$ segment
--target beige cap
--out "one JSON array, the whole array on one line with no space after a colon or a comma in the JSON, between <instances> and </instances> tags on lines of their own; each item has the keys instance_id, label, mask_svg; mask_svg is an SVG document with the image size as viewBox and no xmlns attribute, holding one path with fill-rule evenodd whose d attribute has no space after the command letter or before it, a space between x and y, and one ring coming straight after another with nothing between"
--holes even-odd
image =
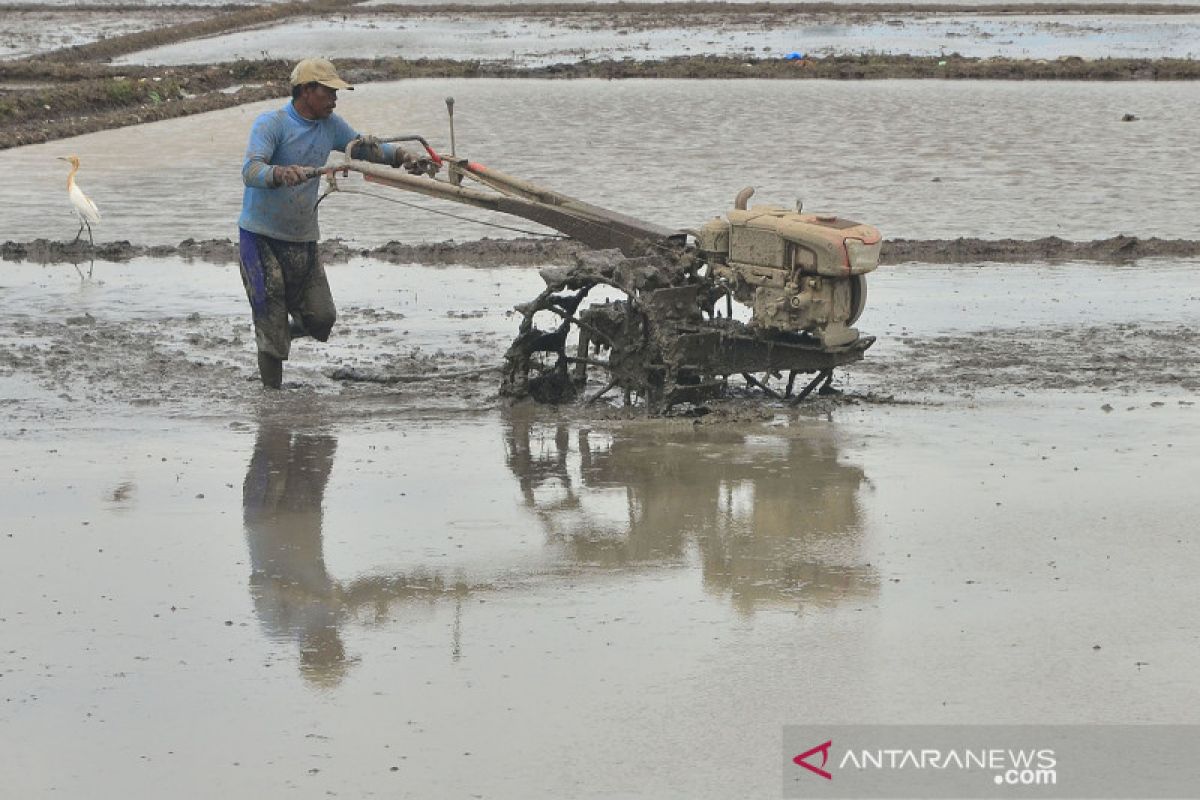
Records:
<instances>
[{"instance_id":1,"label":"beige cap","mask_svg":"<svg viewBox=\"0 0 1200 800\"><path fill-rule=\"evenodd\" d=\"M354 87L339 77L334 66L329 60L318 58L311 58L303 60L296 64L291 74L291 85L296 86L316 82L333 89L346 89L353 90Z\"/></svg>"}]
</instances>

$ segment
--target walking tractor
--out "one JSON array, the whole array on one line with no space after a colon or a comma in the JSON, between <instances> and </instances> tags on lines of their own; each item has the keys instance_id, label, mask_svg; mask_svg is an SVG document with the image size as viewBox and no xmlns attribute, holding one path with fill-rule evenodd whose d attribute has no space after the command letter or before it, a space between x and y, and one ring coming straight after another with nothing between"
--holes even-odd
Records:
<instances>
[{"instance_id":1,"label":"walking tractor","mask_svg":"<svg viewBox=\"0 0 1200 800\"><path fill-rule=\"evenodd\" d=\"M748 205L754 189L741 189L730 211L693 229L675 230L602 208L508 175L457 155L453 132L453 99L447 99L451 123L451 153L439 155L421 136L396 136L376 141L419 143L427 152L423 171L413 175L351 157L324 171L336 189L335 172L360 172L366 181L528 219L558 231L594 249L577 257L575 265L543 269L544 292L516 308L522 316L519 332L506 354L500 394L513 398L530 397L543 403L593 402L619 391L627 404L642 403L650 414L664 413L676 404L701 402L721 394L735 375L772 397L798 403L818 387L829 389L834 368L860 360L876 339L852 327L866 306L866 274L877 268L882 241L878 228L838 217L771 205ZM750 309L746 322L735 318L734 303ZM814 375L794 394L797 375Z\"/></svg>"}]
</instances>

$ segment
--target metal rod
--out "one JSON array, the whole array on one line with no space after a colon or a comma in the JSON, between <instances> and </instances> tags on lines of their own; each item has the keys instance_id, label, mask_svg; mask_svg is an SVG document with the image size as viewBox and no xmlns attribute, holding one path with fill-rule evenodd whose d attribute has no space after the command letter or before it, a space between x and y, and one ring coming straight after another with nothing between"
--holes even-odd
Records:
<instances>
[{"instance_id":1,"label":"metal rod","mask_svg":"<svg viewBox=\"0 0 1200 800\"><path fill-rule=\"evenodd\" d=\"M606 384L600 391L585 401L585 405L590 405L598 400L609 391L616 386L617 380L613 379Z\"/></svg>"},{"instance_id":2,"label":"metal rod","mask_svg":"<svg viewBox=\"0 0 1200 800\"><path fill-rule=\"evenodd\" d=\"M597 361L592 359L581 357L568 356L564 355L563 357L566 362L584 366L592 366L605 369L611 369L612 365L608 362Z\"/></svg>"},{"instance_id":3,"label":"metal rod","mask_svg":"<svg viewBox=\"0 0 1200 800\"><path fill-rule=\"evenodd\" d=\"M775 399L782 399L782 397L775 391L749 373L743 371L742 376L751 386L755 386L759 388L765 393Z\"/></svg>"},{"instance_id":4,"label":"metal rod","mask_svg":"<svg viewBox=\"0 0 1200 800\"><path fill-rule=\"evenodd\" d=\"M817 386L822 380L826 380L832 378L832 370L826 369L819 372L791 402L793 406L797 405L807 397Z\"/></svg>"},{"instance_id":5,"label":"metal rod","mask_svg":"<svg viewBox=\"0 0 1200 800\"><path fill-rule=\"evenodd\" d=\"M577 350L576 367L574 379L576 384L581 387L586 385L587 379L587 367L589 363L598 363L588 360L590 341L590 335L589 331L581 327L578 334Z\"/></svg>"},{"instance_id":6,"label":"metal rod","mask_svg":"<svg viewBox=\"0 0 1200 800\"><path fill-rule=\"evenodd\" d=\"M557 315L569 323L573 323L579 327L581 331L585 331L590 334L604 341L608 341L609 337L605 334L587 323L584 323L575 316L566 312L560 308L548 304L544 309Z\"/></svg>"}]
</instances>

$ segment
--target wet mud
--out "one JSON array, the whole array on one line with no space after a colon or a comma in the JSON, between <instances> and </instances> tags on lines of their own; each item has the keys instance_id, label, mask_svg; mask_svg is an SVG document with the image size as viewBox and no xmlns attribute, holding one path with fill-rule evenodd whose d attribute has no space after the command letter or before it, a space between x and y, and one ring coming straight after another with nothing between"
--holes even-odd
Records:
<instances>
[{"instance_id":1,"label":"wet mud","mask_svg":"<svg viewBox=\"0 0 1200 800\"><path fill-rule=\"evenodd\" d=\"M597 13L582 5L576 14L531 13L330 14L302 17L261 27L137 51L116 59L117 63L165 66L272 59L296 60L316 50L338 60L371 54L378 58L451 59L526 68L585 63L634 61L644 63L685 56L779 59L804 53L804 60L860 54L938 57L940 63L947 54L980 59L1018 59L1031 62L1051 62L1067 58L1190 58L1200 30L1200 14L1155 15L1033 14L837 14L749 11L646 14L640 7Z\"/></svg>"},{"instance_id":2,"label":"wet mud","mask_svg":"<svg viewBox=\"0 0 1200 800\"><path fill-rule=\"evenodd\" d=\"M239 7L214 14L210 8L204 19L194 20L144 31L139 31L60 49L39 57L61 62L105 61L123 53L167 42L181 41L271 22L299 15L333 11L352 4L349 0L306 0L302 2L288 2Z\"/></svg>"},{"instance_id":3,"label":"wet mud","mask_svg":"<svg viewBox=\"0 0 1200 800\"><path fill-rule=\"evenodd\" d=\"M319 245L322 263L343 263L352 259L365 257L394 264L449 264L482 267L515 266L540 266L567 262L586 248L574 241L547 238L502 240L488 239L458 243L453 241L425 244L410 244L394 241L372 248L357 248L337 239L322 240ZM238 245L230 239L186 240L176 245L135 245L126 241L97 243L95 250L77 243L38 239L27 242L6 242L0 245L0 258L9 261L28 261L36 263L79 263L94 258L101 261L123 262L142 257L174 257L217 264L236 264L238 260Z\"/></svg>"},{"instance_id":4,"label":"wet mud","mask_svg":"<svg viewBox=\"0 0 1200 800\"><path fill-rule=\"evenodd\" d=\"M885 240L881 258L882 265L912 262L944 264L968 264L984 262L1085 261L1105 263L1122 263L1157 257L1189 258L1200 255L1200 240L1175 240L1119 235L1111 238L1081 242L1069 241L1056 237L1046 237L1032 240L960 238L951 240Z\"/></svg>"},{"instance_id":5,"label":"wet mud","mask_svg":"<svg viewBox=\"0 0 1200 800\"><path fill-rule=\"evenodd\" d=\"M1194 318L1194 262L1154 260L1125 265L1070 263L963 268L909 263L873 274L870 305L859 327L879 339L861 362L834 371L834 394L813 397L794 407L733 375L722 398L672 410L682 425L761 425L777 418L822 417L859 407L963 404L1003 396L1090 395L1087 406L1124 410L1131 401L1144 407L1148 393L1173 405L1200 390L1200 326ZM96 265L95 278L81 284L68 267L14 262L1 265L0 280L11 287L0 332L0 384L8 395L9 421L29 427L69 418L86 408L100 414L138 413L146 408L187 419L233 414L262 395L253 354L254 342L234 266L193 266L146 257L136 263ZM536 270L518 267L406 266L371 261L329 266L340 313L334 336L322 346L300 338L286 367L284 395L336 400L347 418L371 417L379 413L439 418L512 406L500 394L500 365L519 328L514 306L532 299L543 285ZM594 420L643 419L644 408L628 408L616 397L594 405L563 404L558 413ZM756 376L779 392L787 376Z\"/></svg>"},{"instance_id":6,"label":"wet mud","mask_svg":"<svg viewBox=\"0 0 1200 800\"><path fill-rule=\"evenodd\" d=\"M220 64L143 67L106 63L115 58L159 46L320 14L428 14L529 16L568 28L611 23L606 14L618 14L624 30L687 26L720 29L735 18L743 25L748 15L768 28L797 15L879 19L905 13L1003 13L1011 6L867 6L742 4L733 10L721 4L622 4L582 8L568 4L501 6L362 6L340 0L312 0L247 7L228 7L197 20L139 30L0 63L0 150L146 122L187 116L287 94L280 78L288 73L290 62L267 59L241 60ZM1200 62L1185 58L979 58L877 54L833 55L791 60L758 52L733 56L699 53L667 58L619 58L525 66L468 59L339 58L341 70L355 83L423 78L782 79L868 80L892 79L1151 81L1200 79ZM1096 5L1020 5L1022 14L1193 14L1197 6ZM61 6L19 6L23 14L57 13ZM175 6L172 13L196 13L200 7Z\"/></svg>"},{"instance_id":7,"label":"wet mud","mask_svg":"<svg viewBox=\"0 0 1200 800\"><path fill-rule=\"evenodd\" d=\"M1200 702L1198 636L1179 622L1197 616L1194 470L1200 454L1200 243L1187 218L1191 93L1145 84L1117 97L1094 86L1004 86L979 127L955 127L959 117L981 118L980 99L928 81L947 107L914 127L880 113L884 134L861 129L873 171L814 176L804 163L765 158L779 185L733 157L713 167L713 150L763 151L758 110L781 99L761 93L714 129L693 127L712 108L647 82L614 97L571 83L574 104L538 108L550 82L525 94L433 84L407 107L394 95L360 90L352 117L380 130L400 114L426 132L436 119L411 113L456 93L461 109L516 106L522 119L464 114L471 143L515 171L656 220L673 203L685 225L728 206L724 182L757 183L773 199L794 190L892 230L859 329L878 338L863 361L834 372L837 391L790 407L733 375L725 398L654 419L619 403L551 408L499 398L499 365L521 322L514 310L544 288L536 267L571 263L580 246L556 239L470 240L440 221L433 242L411 216L329 203L328 231L365 240L322 243L340 319L328 343L296 340L280 392L259 385L251 320L230 241L245 120L209 117L199 133L169 122L75 144L106 219L95 251L52 238L74 235L52 147L7 152L9 229L0 248L0 434L3 450L0 607L0 781L12 797L154 797L170 784L179 796L771 797L780 794L780 729L808 721L852 719L910 724L1195 724ZM53 59L0 63L1 104L24 92L25 136L54 137L68 119L27 99L45 91L106 127L282 94L283 62L168 70ZM630 128L668 165L630 180L592 165L627 157ZM354 62L356 81L417 66ZM144 155L141 173L181 180L139 182L123 172L125 156ZM577 108L626 108L602 129ZM924 111L937 98L908 91L890 99ZM716 758L679 759L680 741ZM123 80L132 96L94 100ZM841 166L845 154L806 131Z\"/></svg>"},{"instance_id":8,"label":"wet mud","mask_svg":"<svg viewBox=\"0 0 1200 800\"><path fill-rule=\"evenodd\" d=\"M50 10L43 6L24 11L5 4L5 28L0 40L0 58L7 59L29 57L100 39L117 37L133 32L164 27L204 16L205 12L198 9L181 9L166 7L144 7L133 13L119 8L95 8L87 9L60 7Z\"/></svg>"},{"instance_id":9,"label":"wet mud","mask_svg":"<svg viewBox=\"0 0 1200 800\"><path fill-rule=\"evenodd\" d=\"M1200 62L1184 59L1106 59L1095 61L1073 58L1044 62L998 59L865 55L806 59L802 62L744 57L688 56L650 61L617 61L564 64L529 68L455 60L339 59L339 68L348 80L358 83L426 78L587 79L809 79L832 80L923 79L1078 81L1179 81L1200 79ZM0 65L0 82L11 88L27 81L37 88L0 90L0 150L99 131L228 108L287 94L279 76L288 74L291 65L285 62L238 62L222 66L154 68L129 68L104 65L65 70L55 65ZM61 85L59 75L70 75Z\"/></svg>"},{"instance_id":10,"label":"wet mud","mask_svg":"<svg viewBox=\"0 0 1200 800\"><path fill-rule=\"evenodd\" d=\"M1148 258L1200 258L1200 240L1182 239L1173 240L1120 235L1106 239L1078 242L1052 237L1029 240L990 240L975 238L917 240L901 239L883 241L881 266L913 262L933 264L1021 263L1067 261L1084 261L1100 263L1129 263ZM460 265L484 268L515 266L544 266L568 263L588 248L570 239L546 238L487 239L414 244L394 241L370 248L355 247L339 239L323 239L319 245L323 263L343 263L360 257L393 264ZM92 259L104 262L124 262L143 257L173 257L216 264L232 264L238 261L237 245L231 239L185 240L176 245L138 245L126 241L98 242L93 250L84 243L74 243L41 238L29 241L7 241L0 244L0 260L44 264L85 263Z\"/></svg>"},{"instance_id":11,"label":"wet mud","mask_svg":"<svg viewBox=\"0 0 1200 800\"><path fill-rule=\"evenodd\" d=\"M996 390L1020 396L1024 393L1052 391L1086 391L1112 394L1104 410L1125 409L1121 397L1143 392L1162 392L1193 397L1200 388L1200 333L1190 325L1129 323L986 330L964 335L931 337L906 337L896 358L888 364L868 364L860 371L909 396L919 393L965 397ZM1191 407L1196 401L1189 399L1174 399L1158 404Z\"/></svg>"}]
</instances>

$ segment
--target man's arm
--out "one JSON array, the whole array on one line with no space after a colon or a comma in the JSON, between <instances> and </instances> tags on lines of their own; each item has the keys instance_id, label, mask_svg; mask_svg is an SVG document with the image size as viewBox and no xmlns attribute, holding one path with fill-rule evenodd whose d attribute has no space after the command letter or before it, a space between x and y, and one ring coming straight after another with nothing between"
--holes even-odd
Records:
<instances>
[{"instance_id":1,"label":"man's arm","mask_svg":"<svg viewBox=\"0 0 1200 800\"><path fill-rule=\"evenodd\" d=\"M356 131L341 117L336 116L331 119L335 126L335 149L339 152L344 152L347 145L356 139L367 138L367 142L359 142L351 151L351 156L355 159L396 167L400 167L414 158L396 144L378 142L372 137L364 137Z\"/></svg>"},{"instance_id":2,"label":"man's arm","mask_svg":"<svg viewBox=\"0 0 1200 800\"><path fill-rule=\"evenodd\" d=\"M265 115L256 120L252 127L242 170L243 184L248 187L259 188L274 188L278 186L274 176L274 166L269 163L274 152L276 139L274 127L270 123L269 118Z\"/></svg>"},{"instance_id":3,"label":"man's arm","mask_svg":"<svg viewBox=\"0 0 1200 800\"><path fill-rule=\"evenodd\" d=\"M271 123L271 117L259 117L252 128L242 172L244 186L270 189L282 186L294 186L304 182L308 177L304 167L297 165L272 165L270 161L274 153L277 136L277 127Z\"/></svg>"},{"instance_id":4,"label":"man's arm","mask_svg":"<svg viewBox=\"0 0 1200 800\"><path fill-rule=\"evenodd\" d=\"M383 164L397 168L403 168L411 174L418 175L425 174L431 168L431 160L424 156L418 156L406 151L399 145L379 142L370 136L363 136L361 142L352 149L352 156L357 159Z\"/></svg>"}]
</instances>

